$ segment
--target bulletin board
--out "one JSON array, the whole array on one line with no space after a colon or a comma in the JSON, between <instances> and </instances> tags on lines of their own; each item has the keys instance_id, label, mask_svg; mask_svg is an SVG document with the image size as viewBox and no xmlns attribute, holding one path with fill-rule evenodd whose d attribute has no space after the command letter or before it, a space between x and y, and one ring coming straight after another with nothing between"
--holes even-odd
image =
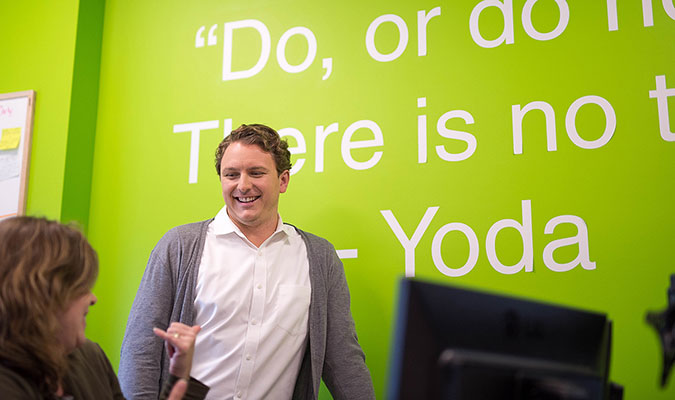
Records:
<instances>
[{"instance_id":1,"label":"bulletin board","mask_svg":"<svg viewBox=\"0 0 675 400\"><path fill-rule=\"evenodd\" d=\"M35 90L0 94L0 219L23 214L25 213L31 142L35 95Z\"/></svg>"}]
</instances>

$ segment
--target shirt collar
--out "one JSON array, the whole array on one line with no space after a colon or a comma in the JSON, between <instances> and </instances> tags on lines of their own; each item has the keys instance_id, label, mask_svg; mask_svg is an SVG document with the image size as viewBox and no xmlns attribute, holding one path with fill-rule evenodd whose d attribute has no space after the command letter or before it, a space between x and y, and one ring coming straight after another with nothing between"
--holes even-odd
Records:
<instances>
[{"instance_id":1,"label":"shirt collar","mask_svg":"<svg viewBox=\"0 0 675 400\"><path fill-rule=\"evenodd\" d=\"M222 235L234 233L243 238L245 238L245 236L233 222L227 213L227 206L223 206L217 214L212 223L214 235ZM283 223L281 216L278 216L278 220L276 230L271 236L273 236L280 232L288 236L290 236L294 230L292 226Z\"/></svg>"}]
</instances>

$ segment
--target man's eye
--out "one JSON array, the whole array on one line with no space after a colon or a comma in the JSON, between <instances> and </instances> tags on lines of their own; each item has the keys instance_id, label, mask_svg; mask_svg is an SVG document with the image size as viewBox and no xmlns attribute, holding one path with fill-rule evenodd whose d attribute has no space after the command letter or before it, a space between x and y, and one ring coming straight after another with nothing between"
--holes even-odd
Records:
<instances>
[{"instance_id":1,"label":"man's eye","mask_svg":"<svg viewBox=\"0 0 675 400\"><path fill-rule=\"evenodd\" d=\"M228 178L234 178L238 175L234 173L227 173L223 175L223 177Z\"/></svg>"}]
</instances>

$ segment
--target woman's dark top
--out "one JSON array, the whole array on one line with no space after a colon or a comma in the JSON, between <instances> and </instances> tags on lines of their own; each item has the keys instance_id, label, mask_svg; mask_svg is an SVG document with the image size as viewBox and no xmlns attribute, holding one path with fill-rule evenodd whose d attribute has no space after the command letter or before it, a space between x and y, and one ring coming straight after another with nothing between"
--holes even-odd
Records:
<instances>
[{"instance_id":1,"label":"woman's dark top","mask_svg":"<svg viewBox=\"0 0 675 400\"><path fill-rule=\"evenodd\" d=\"M63 381L64 397L54 396L50 399L73 400L99 399L104 400L112 399L117 400L124 399L117 377L108 359L98 344L87 340L83 345L79 347L68 356L69 369ZM27 400L31 399L43 400L36 383L7 367L4 363L0 363L0 398L7 400ZM191 377L184 400L203 399L210 388ZM179 381L177 377L172 376L163 389L160 398L166 398L175 382Z\"/></svg>"}]
</instances>

